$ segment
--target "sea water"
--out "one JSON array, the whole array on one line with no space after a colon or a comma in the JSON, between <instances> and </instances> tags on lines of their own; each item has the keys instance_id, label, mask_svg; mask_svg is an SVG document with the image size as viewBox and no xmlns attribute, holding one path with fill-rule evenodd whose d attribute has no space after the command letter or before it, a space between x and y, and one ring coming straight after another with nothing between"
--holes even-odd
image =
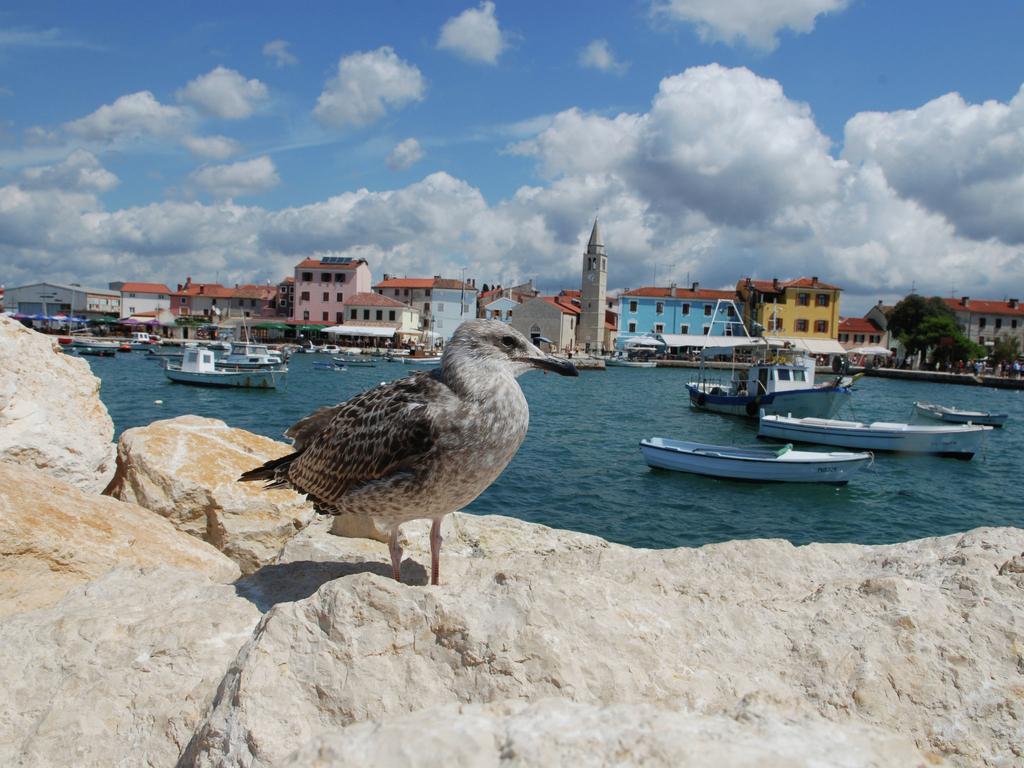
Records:
<instances>
[{"instance_id":1,"label":"sea water","mask_svg":"<svg viewBox=\"0 0 1024 768\"><path fill-rule=\"evenodd\" d=\"M740 446L757 444L755 421L691 410L684 386L695 374L694 370L613 368L606 371L583 371L577 379L531 371L519 379L531 407L529 434L513 461L496 482L465 510L471 513L507 515L555 527L577 530L638 547L693 546L736 538L783 538L797 544L812 542L885 543L963 531L980 526L1024 525L1024 491L1018 480L1024 468L1024 391L862 378L837 417L868 421L914 421L914 400L1010 413L1006 428L990 431L984 452L969 462L937 457L878 454L873 465L844 486L742 483L647 468L637 446L641 439L654 436ZM412 374L414 366L382 362L371 368L352 367L344 371L319 370L312 364L328 360L326 355L293 355L286 390L216 389L169 383L158 362L141 351L88 360L102 382L100 395L115 422L116 432L187 413L220 419L232 426L281 440L285 428L317 408L338 403L380 382Z\"/></svg>"}]
</instances>

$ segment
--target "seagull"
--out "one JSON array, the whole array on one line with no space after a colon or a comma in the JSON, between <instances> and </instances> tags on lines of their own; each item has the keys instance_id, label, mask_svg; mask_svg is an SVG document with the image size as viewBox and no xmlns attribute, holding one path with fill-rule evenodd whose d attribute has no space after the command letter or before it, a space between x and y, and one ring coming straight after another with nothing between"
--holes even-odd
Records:
<instances>
[{"instance_id":1,"label":"seagull","mask_svg":"<svg viewBox=\"0 0 1024 768\"><path fill-rule=\"evenodd\" d=\"M361 515L374 518L389 530L389 549L394 579L399 582L402 548L399 543L400 525L414 519L431 518L431 585L438 585L442 517L472 502L497 478L516 453L526 435L530 411L516 377L534 368L574 377L579 373L571 362L545 354L514 328L498 320L478 320L462 322L446 345L439 367L374 387L338 405L321 408L291 426L284 435L293 440L294 452L241 474L240 481L266 481L265 489L288 487L306 495L320 513Z\"/></svg>"}]
</instances>

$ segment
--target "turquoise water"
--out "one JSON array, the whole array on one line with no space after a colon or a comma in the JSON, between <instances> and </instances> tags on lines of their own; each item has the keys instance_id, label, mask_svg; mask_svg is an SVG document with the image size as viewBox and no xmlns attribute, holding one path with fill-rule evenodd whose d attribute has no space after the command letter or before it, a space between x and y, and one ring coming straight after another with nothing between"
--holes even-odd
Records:
<instances>
[{"instance_id":1,"label":"turquoise water","mask_svg":"<svg viewBox=\"0 0 1024 768\"><path fill-rule=\"evenodd\" d=\"M911 421L914 400L1010 412L1008 427L990 433L985 453L968 462L932 457L878 455L874 466L843 487L740 483L648 469L636 445L643 437L658 436L737 445L756 444L755 423L689 409L683 385L694 373L684 369L616 369L569 378L532 372L519 379L532 408L530 432L520 451L500 478L467 511L502 514L548 525L591 533L637 547L669 547L701 544L737 538L782 537L795 543L820 542L882 543L962 531L979 526L1024 525L1024 509L1017 480L1024 466L1024 396L1023 392L865 378L859 381L850 402L838 416L863 420ZM170 383L164 378L159 363L138 352L88 360L102 382L101 395L120 434L121 430L188 413L223 419L227 424L278 439L288 426L317 407L337 403L377 383L409 374L411 367L391 362L339 372L314 370L313 362L325 356L294 355L286 391L217 390Z\"/></svg>"}]
</instances>

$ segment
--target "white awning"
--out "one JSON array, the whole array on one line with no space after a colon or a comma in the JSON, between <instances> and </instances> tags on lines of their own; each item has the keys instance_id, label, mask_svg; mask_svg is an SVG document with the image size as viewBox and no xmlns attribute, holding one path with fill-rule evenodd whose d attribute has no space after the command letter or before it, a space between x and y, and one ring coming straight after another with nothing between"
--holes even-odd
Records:
<instances>
[{"instance_id":1,"label":"white awning","mask_svg":"<svg viewBox=\"0 0 1024 768\"><path fill-rule=\"evenodd\" d=\"M891 356L894 352L884 347L875 345L877 346L867 346L857 347L846 350L847 353L865 355Z\"/></svg>"},{"instance_id":2,"label":"white awning","mask_svg":"<svg viewBox=\"0 0 1024 768\"><path fill-rule=\"evenodd\" d=\"M690 347L703 348L707 346L724 347L729 348L761 343L759 339L753 339L743 336L735 336L692 334L657 334L657 338L661 339L668 347Z\"/></svg>"},{"instance_id":3,"label":"white awning","mask_svg":"<svg viewBox=\"0 0 1024 768\"><path fill-rule=\"evenodd\" d=\"M802 338L795 337L765 336L767 340L773 344L789 344L795 349L805 351L814 355L843 355L848 352L837 341L830 339Z\"/></svg>"},{"instance_id":4,"label":"white awning","mask_svg":"<svg viewBox=\"0 0 1024 768\"><path fill-rule=\"evenodd\" d=\"M665 346L665 342L650 336L638 336L627 338L624 343L624 347L649 347L653 348L658 347Z\"/></svg>"},{"instance_id":5,"label":"white awning","mask_svg":"<svg viewBox=\"0 0 1024 768\"><path fill-rule=\"evenodd\" d=\"M325 333L344 336L354 336L391 337L395 335L397 329L392 327L384 326L335 325L321 329Z\"/></svg>"}]
</instances>

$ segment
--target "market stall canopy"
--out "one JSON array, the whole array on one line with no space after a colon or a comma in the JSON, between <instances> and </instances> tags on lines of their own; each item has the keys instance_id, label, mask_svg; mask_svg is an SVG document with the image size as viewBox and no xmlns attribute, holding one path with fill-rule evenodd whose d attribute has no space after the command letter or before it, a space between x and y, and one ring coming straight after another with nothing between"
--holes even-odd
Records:
<instances>
[{"instance_id":1,"label":"market stall canopy","mask_svg":"<svg viewBox=\"0 0 1024 768\"><path fill-rule=\"evenodd\" d=\"M830 339L790 337L772 336L766 336L765 339L773 343L787 343L795 349L805 351L814 355L844 355L848 352L836 340Z\"/></svg>"},{"instance_id":2,"label":"market stall canopy","mask_svg":"<svg viewBox=\"0 0 1024 768\"><path fill-rule=\"evenodd\" d=\"M624 347L649 347L654 348L664 346L666 346L666 342L650 336L639 336L635 337L629 338L624 342Z\"/></svg>"},{"instance_id":3,"label":"market stall canopy","mask_svg":"<svg viewBox=\"0 0 1024 768\"><path fill-rule=\"evenodd\" d=\"M391 337L395 335L397 329L392 327L382 326L335 325L321 329L326 333L336 335L353 336Z\"/></svg>"}]
</instances>

